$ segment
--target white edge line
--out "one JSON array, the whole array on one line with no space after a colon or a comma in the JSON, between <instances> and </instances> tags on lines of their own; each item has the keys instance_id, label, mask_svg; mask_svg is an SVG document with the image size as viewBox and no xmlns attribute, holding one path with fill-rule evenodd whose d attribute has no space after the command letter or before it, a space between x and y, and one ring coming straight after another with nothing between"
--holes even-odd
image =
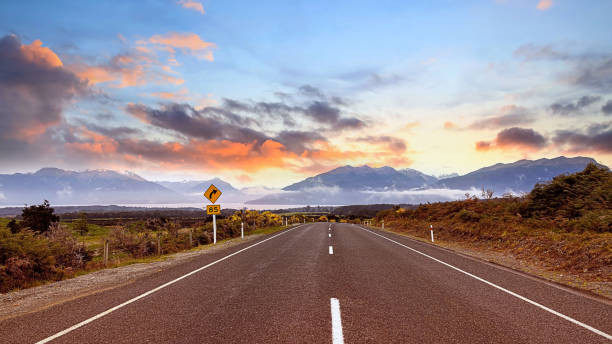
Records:
<instances>
[{"instance_id":1,"label":"white edge line","mask_svg":"<svg viewBox=\"0 0 612 344\"><path fill-rule=\"evenodd\" d=\"M329 254L332 255L333 255L333 247L331 246L329 246Z\"/></svg>"},{"instance_id":2,"label":"white edge line","mask_svg":"<svg viewBox=\"0 0 612 344\"><path fill-rule=\"evenodd\" d=\"M342 327L341 320L341 316L339 300L336 298L331 298L330 301L331 312L332 324L332 336L333 344L343 344L344 342Z\"/></svg>"},{"instance_id":3,"label":"white edge line","mask_svg":"<svg viewBox=\"0 0 612 344\"><path fill-rule=\"evenodd\" d=\"M158 291L207 268L238 254L251 248L263 243L276 237L287 233L301 226L297 226L280 233L249 246L224 257L197 269L148 291L142 294L124 302L105 311L85 320L70 327L53 335L39 341L35 344L43 344L51 341L77 329L117 310L121 308Z\"/></svg>"},{"instance_id":4,"label":"white edge line","mask_svg":"<svg viewBox=\"0 0 612 344\"><path fill-rule=\"evenodd\" d=\"M516 293L502 287L486 280L440 260L415 249L367 229L361 227L357 227L365 231L378 236L410 250L416 253L420 254L437 262L453 269L500 290L526 302L564 319L588 330L612 341L612 335L606 333L591 326L556 311Z\"/></svg>"}]
</instances>

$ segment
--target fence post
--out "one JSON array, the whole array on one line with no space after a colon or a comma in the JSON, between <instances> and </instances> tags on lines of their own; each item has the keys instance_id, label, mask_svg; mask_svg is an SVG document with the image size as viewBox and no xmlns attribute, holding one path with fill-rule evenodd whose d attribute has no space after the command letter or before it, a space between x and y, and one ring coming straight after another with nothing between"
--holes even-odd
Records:
<instances>
[{"instance_id":1,"label":"fence post","mask_svg":"<svg viewBox=\"0 0 612 344\"><path fill-rule=\"evenodd\" d=\"M104 244L104 254L103 252L104 260L104 266L106 267L108 263L109 247L109 243L108 239L105 239Z\"/></svg>"},{"instance_id":2,"label":"fence post","mask_svg":"<svg viewBox=\"0 0 612 344\"><path fill-rule=\"evenodd\" d=\"M244 239L244 222L241 222L241 239Z\"/></svg>"},{"instance_id":3,"label":"fence post","mask_svg":"<svg viewBox=\"0 0 612 344\"><path fill-rule=\"evenodd\" d=\"M193 247L192 240L192 229L190 229L189 232L189 245L191 249Z\"/></svg>"}]
</instances>

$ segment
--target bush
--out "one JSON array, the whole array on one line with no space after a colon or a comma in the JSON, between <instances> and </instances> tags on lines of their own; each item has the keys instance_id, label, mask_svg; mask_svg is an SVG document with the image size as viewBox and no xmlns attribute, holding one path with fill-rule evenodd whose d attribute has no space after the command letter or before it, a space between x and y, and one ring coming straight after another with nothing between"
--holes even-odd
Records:
<instances>
[{"instance_id":1,"label":"bush","mask_svg":"<svg viewBox=\"0 0 612 344\"><path fill-rule=\"evenodd\" d=\"M479 222L482 217L480 214L474 213L476 212L469 210L463 209L459 211L459 212L455 214L454 218L459 220L463 222Z\"/></svg>"},{"instance_id":2,"label":"bush","mask_svg":"<svg viewBox=\"0 0 612 344\"><path fill-rule=\"evenodd\" d=\"M54 209L50 207L49 201L45 200L42 204L38 205L34 205L24 208L21 215L23 220L21 224L22 228L26 227L36 232L43 233L47 231L52 223L59 221L59 217L54 214Z\"/></svg>"},{"instance_id":3,"label":"bush","mask_svg":"<svg viewBox=\"0 0 612 344\"><path fill-rule=\"evenodd\" d=\"M46 237L39 235L32 231L27 229L14 234L7 232L0 232L0 292L6 292L16 288L23 287L31 284L36 280L46 280L56 278L58 272L55 265L56 261L50 243Z\"/></svg>"},{"instance_id":4,"label":"bush","mask_svg":"<svg viewBox=\"0 0 612 344\"><path fill-rule=\"evenodd\" d=\"M72 271L76 269L84 268L86 263L92 259L92 256L90 252L86 250L85 246L76 239L67 228L57 223L53 223L46 234L52 249L56 262L57 268L68 268Z\"/></svg>"},{"instance_id":5,"label":"bush","mask_svg":"<svg viewBox=\"0 0 612 344\"><path fill-rule=\"evenodd\" d=\"M612 172L604 168L599 167L590 163L583 171L574 174L557 176L549 183L536 185L527 198L527 202L521 214L530 217L561 217L571 219L577 218L590 211L597 210L612 210Z\"/></svg>"}]
</instances>

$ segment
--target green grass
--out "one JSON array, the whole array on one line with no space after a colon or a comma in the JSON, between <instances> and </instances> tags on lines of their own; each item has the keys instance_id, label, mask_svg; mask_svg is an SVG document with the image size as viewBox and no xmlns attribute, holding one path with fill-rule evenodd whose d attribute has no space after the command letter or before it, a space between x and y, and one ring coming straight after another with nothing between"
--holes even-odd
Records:
<instances>
[{"instance_id":1,"label":"green grass","mask_svg":"<svg viewBox=\"0 0 612 344\"><path fill-rule=\"evenodd\" d=\"M78 231L72 230L73 237L76 237L79 242L84 243L87 248L91 250L100 249L103 245L103 240L111 229L106 227L96 225L88 224L88 233L82 236ZM67 224L69 228L72 229L71 225Z\"/></svg>"},{"instance_id":2,"label":"green grass","mask_svg":"<svg viewBox=\"0 0 612 344\"><path fill-rule=\"evenodd\" d=\"M0 218L0 231L7 230L8 230L7 226L11 219L5 218Z\"/></svg>"}]
</instances>

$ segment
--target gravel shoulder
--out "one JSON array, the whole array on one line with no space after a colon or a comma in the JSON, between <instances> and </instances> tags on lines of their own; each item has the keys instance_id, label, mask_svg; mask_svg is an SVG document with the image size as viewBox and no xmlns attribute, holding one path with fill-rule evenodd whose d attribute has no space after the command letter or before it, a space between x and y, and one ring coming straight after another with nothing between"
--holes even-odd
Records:
<instances>
[{"instance_id":1,"label":"gravel shoulder","mask_svg":"<svg viewBox=\"0 0 612 344\"><path fill-rule=\"evenodd\" d=\"M154 262L133 264L115 268L104 269L73 278L26 289L0 294L0 321L40 310L75 299L133 283L141 278L157 272L186 262L200 256L210 254L244 243L254 241L265 234L255 234L246 237L242 240L237 238L221 242L215 246L211 245L202 246L196 249L165 256L163 260Z\"/></svg>"}]
</instances>

